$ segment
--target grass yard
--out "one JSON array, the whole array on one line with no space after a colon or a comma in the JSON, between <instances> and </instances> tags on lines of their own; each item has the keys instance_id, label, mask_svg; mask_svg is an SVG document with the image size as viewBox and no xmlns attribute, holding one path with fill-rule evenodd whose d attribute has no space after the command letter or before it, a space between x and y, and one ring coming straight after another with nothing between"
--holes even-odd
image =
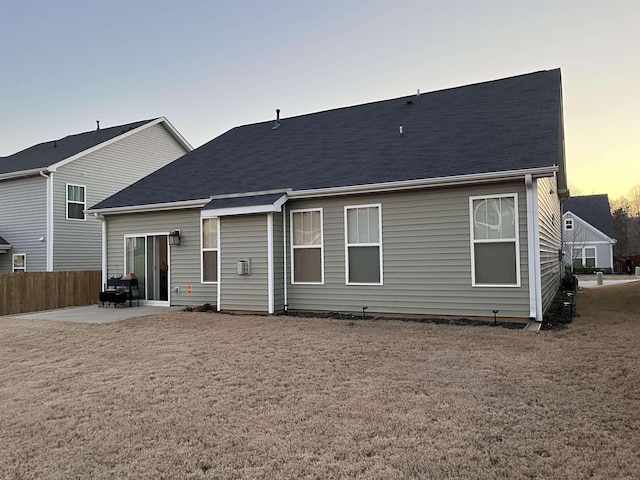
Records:
<instances>
[{"instance_id":1,"label":"grass yard","mask_svg":"<svg viewBox=\"0 0 640 480\"><path fill-rule=\"evenodd\" d=\"M0 479L120 479L125 478L206 479L351 478L374 479L637 479L640 465L640 283L586 289L577 299L579 317L565 330L530 333L500 328L438 325L395 321L348 321L181 312L108 324L75 324L0 317Z\"/></svg>"}]
</instances>

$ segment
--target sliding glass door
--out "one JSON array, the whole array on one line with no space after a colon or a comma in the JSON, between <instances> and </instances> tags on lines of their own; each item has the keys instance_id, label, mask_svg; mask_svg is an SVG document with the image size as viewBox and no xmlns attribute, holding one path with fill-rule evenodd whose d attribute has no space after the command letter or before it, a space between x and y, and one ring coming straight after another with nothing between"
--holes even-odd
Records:
<instances>
[{"instance_id":1,"label":"sliding glass door","mask_svg":"<svg viewBox=\"0 0 640 480\"><path fill-rule=\"evenodd\" d=\"M169 305L169 251L167 235L137 235L125 237L125 274L134 273L138 280L139 298L148 304Z\"/></svg>"}]
</instances>

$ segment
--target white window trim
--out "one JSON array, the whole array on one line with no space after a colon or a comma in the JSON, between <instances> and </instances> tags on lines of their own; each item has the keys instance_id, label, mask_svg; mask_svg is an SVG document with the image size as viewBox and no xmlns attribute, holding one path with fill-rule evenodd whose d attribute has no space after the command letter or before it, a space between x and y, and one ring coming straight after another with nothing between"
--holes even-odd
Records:
<instances>
[{"instance_id":1,"label":"white window trim","mask_svg":"<svg viewBox=\"0 0 640 480\"><path fill-rule=\"evenodd\" d=\"M66 200L65 207L65 215L67 220L76 221L86 221L86 216L85 209L86 211L87 193L87 189L85 185L66 183L65 186L65 196ZM69 198L68 191L69 186L80 187L84 188L84 202L70 201ZM68 209L70 203L77 204L83 204L83 212L84 218L80 219L76 218L71 218L68 216L69 212L69 207Z\"/></svg>"},{"instance_id":2,"label":"white window trim","mask_svg":"<svg viewBox=\"0 0 640 480\"><path fill-rule=\"evenodd\" d=\"M521 287L520 254L519 226L519 214L518 193L506 193L500 194L476 196L469 196L470 239L472 283L472 287L495 288L507 287L510 288L516 288ZM484 284L476 283L475 260L475 243L512 243L515 242L516 272L516 284ZM493 199L491 198L514 198L515 239L487 239L475 240L474 235L474 222L473 201L478 200Z\"/></svg>"},{"instance_id":3,"label":"white window trim","mask_svg":"<svg viewBox=\"0 0 640 480\"><path fill-rule=\"evenodd\" d=\"M309 209L301 209L291 210L289 213L290 239L291 277L291 284L298 285L324 285L325 278L324 273L324 233L323 208L311 208ZM320 247L321 261L321 282L298 282L294 281L295 264L294 255L294 249L316 249ZM295 213L316 212L320 212L320 245L294 245L294 239L293 216Z\"/></svg>"},{"instance_id":4,"label":"white window trim","mask_svg":"<svg viewBox=\"0 0 640 480\"><path fill-rule=\"evenodd\" d=\"M14 253L16 254L12 254L12 273L21 272L27 272L27 254L25 253ZM15 257L17 257L18 256L22 256L23 258L23 263L24 267L22 268L16 269L15 266Z\"/></svg>"},{"instance_id":5,"label":"white window trim","mask_svg":"<svg viewBox=\"0 0 640 480\"><path fill-rule=\"evenodd\" d=\"M570 230L574 230L574 219L572 218L565 218L564 221L564 229L568 231Z\"/></svg>"},{"instance_id":6,"label":"white window trim","mask_svg":"<svg viewBox=\"0 0 640 480\"><path fill-rule=\"evenodd\" d=\"M584 246L581 250L581 252L582 268L597 268L597 260L598 252L597 247L593 246ZM594 266L592 267L591 267L586 264L587 262L587 258L593 258L594 262ZM592 250L593 250L593 256L588 256L586 251L587 249Z\"/></svg>"},{"instance_id":7,"label":"white window trim","mask_svg":"<svg viewBox=\"0 0 640 480\"><path fill-rule=\"evenodd\" d=\"M345 253L345 285L364 286L373 286L384 285L383 278L383 250L382 227L382 203L377 203L375 204L352 205L344 206L344 231ZM380 281L375 283L349 282L349 247L366 247L369 246L378 246L379 248ZM367 208L371 208L377 206L379 215L379 230L378 235L379 241L376 243L358 243L350 244L348 241L348 227L347 212L352 209Z\"/></svg>"},{"instance_id":8,"label":"white window trim","mask_svg":"<svg viewBox=\"0 0 640 480\"><path fill-rule=\"evenodd\" d=\"M200 217L200 262L201 280L201 284L210 284L215 285L219 282L221 273L220 268L220 217ZM204 281L204 264L203 253L206 251L213 251L217 252L217 281ZM217 220L217 248L204 248L203 243L203 226L204 220Z\"/></svg>"}]
</instances>

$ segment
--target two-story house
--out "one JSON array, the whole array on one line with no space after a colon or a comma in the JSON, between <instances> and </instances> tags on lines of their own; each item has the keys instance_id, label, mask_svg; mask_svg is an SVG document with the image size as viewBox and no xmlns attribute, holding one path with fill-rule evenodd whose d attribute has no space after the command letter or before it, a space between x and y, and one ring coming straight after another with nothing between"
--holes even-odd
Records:
<instances>
[{"instance_id":1,"label":"two-story house","mask_svg":"<svg viewBox=\"0 0 640 480\"><path fill-rule=\"evenodd\" d=\"M103 224L97 216L85 214L86 209L192 150L190 145L165 117L106 128L97 129L38 144L9 156L0 158L0 273L31 271L55 271L101 269Z\"/></svg>"}]
</instances>

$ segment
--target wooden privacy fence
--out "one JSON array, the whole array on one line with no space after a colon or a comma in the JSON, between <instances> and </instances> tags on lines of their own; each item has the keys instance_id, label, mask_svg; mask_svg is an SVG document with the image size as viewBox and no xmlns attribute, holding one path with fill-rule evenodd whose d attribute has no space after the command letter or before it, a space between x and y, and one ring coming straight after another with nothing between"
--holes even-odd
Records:
<instances>
[{"instance_id":1,"label":"wooden privacy fence","mask_svg":"<svg viewBox=\"0 0 640 480\"><path fill-rule=\"evenodd\" d=\"M36 272L25 272L0 275L0 315L15 314L68 307L94 304L98 302L101 285L101 272L98 270L92 271Z\"/></svg>"}]
</instances>

